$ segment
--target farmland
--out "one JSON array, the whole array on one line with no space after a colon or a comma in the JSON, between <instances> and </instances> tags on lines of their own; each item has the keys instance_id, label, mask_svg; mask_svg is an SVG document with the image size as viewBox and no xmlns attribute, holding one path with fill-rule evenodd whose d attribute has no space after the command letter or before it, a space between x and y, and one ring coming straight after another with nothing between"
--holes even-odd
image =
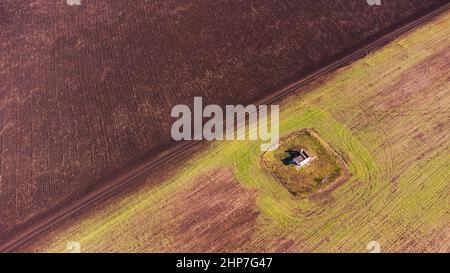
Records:
<instances>
[{"instance_id":1,"label":"farmland","mask_svg":"<svg viewBox=\"0 0 450 273\"><path fill-rule=\"evenodd\" d=\"M281 135L285 136L305 128L313 128L338 152L347 155L350 178L344 183L323 193L318 199L298 199L263 169L258 141L213 142L206 151L186 161L182 168L167 175L160 184L154 185L161 177L150 177L138 189L111 199L49 231L38 240L25 247L22 251L64 252L68 241L79 241L83 251L273 251L291 252L316 251L365 251L368 241L379 241L383 252L410 251L449 252L450 248L449 214L448 195L450 188L449 128L450 122L450 12L406 34L381 49L302 88L281 102Z\"/></svg>"},{"instance_id":2,"label":"farmland","mask_svg":"<svg viewBox=\"0 0 450 273\"><path fill-rule=\"evenodd\" d=\"M158 154L174 144L170 137L170 110L173 105L192 101L192 96L203 96L206 103L229 104L252 102L310 73L319 67L346 54L388 31L447 1L392 0L380 7L370 7L363 1L352 0L330 1L155 1L88 1L79 7L66 5L65 1L30 0L26 1L0 1L0 102L1 142L0 151L0 244L20 227L34 222L95 190L140 161Z\"/></svg>"}]
</instances>

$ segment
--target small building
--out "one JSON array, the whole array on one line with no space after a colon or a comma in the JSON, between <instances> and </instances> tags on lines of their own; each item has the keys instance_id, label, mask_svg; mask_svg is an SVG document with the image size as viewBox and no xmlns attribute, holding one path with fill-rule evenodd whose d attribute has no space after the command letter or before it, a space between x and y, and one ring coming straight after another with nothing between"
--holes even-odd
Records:
<instances>
[{"instance_id":1,"label":"small building","mask_svg":"<svg viewBox=\"0 0 450 273\"><path fill-rule=\"evenodd\" d=\"M299 153L292 161L296 166L301 168L302 167L310 163L312 160L311 156L310 156L303 148Z\"/></svg>"}]
</instances>

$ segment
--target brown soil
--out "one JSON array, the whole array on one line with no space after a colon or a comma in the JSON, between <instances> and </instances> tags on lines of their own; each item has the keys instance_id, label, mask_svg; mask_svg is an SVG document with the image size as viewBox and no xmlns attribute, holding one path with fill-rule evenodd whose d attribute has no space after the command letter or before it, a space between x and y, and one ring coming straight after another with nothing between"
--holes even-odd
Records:
<instances>
[{"instance_id":1,"label":"brown soil","mask_svg":"<svg viewBox=\"0 0 450 273\"><path fill-rule=\"evenodd\" d=\"M195 252L223 252L236 251L246 243L251 237L256 227L256 219L259 214L256 209L255 203L256 193L245 189L244 189L235 178L230 169L221 169L205 175L199 179L192 191L180 194L172 199L170 207L173 207L175 220L173 224L176 230L175 237L172 244L168 248L169 251Z\"/></svg>"}]
</instances>

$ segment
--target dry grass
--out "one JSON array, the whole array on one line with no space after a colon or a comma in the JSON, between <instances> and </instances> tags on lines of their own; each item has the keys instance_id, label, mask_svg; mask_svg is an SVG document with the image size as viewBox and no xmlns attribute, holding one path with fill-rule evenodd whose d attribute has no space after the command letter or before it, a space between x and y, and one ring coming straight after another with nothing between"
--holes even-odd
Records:
<instances>
[{"instance_id":1,"label":"dry grass","mask_svg":"<svg viewBox=\"0 0 450 273\"><path fill-rule=\"evenodd\" d=\"M336 181L345 171L346 167L343 160L340 160L335 152L329 146L318 138L317 134L312 134L310 130L301 130L290 135L282 139L279 148L274 151L267 152L263 154L263 161L267 168L268 172L272 175L292 193L297 196L304 197L312 194ZM302 168L298 168L285 160L290 157L287 151L299 151L304 148L313 159L308 165Z\"/></svg>"}]
</instances>

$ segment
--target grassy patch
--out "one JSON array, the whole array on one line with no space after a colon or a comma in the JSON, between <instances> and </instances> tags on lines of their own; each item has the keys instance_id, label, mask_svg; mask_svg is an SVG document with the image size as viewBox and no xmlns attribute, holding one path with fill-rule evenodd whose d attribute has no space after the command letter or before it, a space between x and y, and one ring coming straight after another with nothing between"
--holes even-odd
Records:
<instances>
[{"instance_id":1,"label":"grassy patch","mask_svg":"<svg viewBox=\"0 0 450 273\"><path fill-rule=\"evenodd\" d=\"M342 160L340 160L335 152L331 148L331 147L319 139L316 133L308 129L304 129L293 133L281 140L280 147L274 151L264 153L262 157L265 165L269 173L277 179L281 184L285 186L287 190L296 196L305 197L330 184L337 180L341 175L346 167ZM288 162L289 154L287 151L291 150L295 151L299 151L304 148L314 159L306 166L302 168L298 168Z\"/></svg>"}]
</instances>

